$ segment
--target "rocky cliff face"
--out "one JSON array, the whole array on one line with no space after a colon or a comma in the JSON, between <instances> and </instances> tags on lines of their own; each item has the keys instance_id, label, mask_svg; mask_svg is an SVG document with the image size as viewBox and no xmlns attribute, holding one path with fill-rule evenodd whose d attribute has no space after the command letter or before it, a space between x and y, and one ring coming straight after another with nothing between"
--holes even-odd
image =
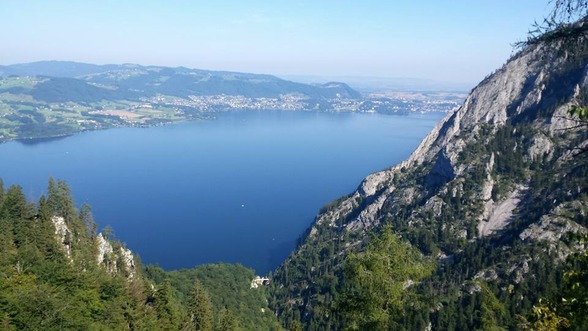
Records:
<instances>
[{"instance_id":1,"label":"rocky cliff face","mask_svg":"<svg viewBox=\"0 0 588 331\"><path fill-rule=\"evenodd\" d=\"M491 173L494 165L494 154L487 160L473 160L469 163L460 161L460 156L466 146L476 143L481 144L487 143L491 136L508 122L525 121L542 109L554 109L549 116L529 122L538 134L528 137L532 140L529 146L516 146L523 149L524 157L528 160L536 159L540 155L549 157L553 150L553 140L566 128L572 127L576 124L566 113L570 106L578 102L575 98L586 91L586 68L578 67L570 72L560 72L569 69L569 56L561 56L554 45L539 45L516 56L499 70L487 78L472 91L462 107L447 115L421 143L408 159L400 164L389 169L368 176L353 195L340 203L339 207L328 213L319 216L317 223L331 222L350 213L355 200L362 199L372 200L364 208L361 214L346 222L345 226L353 230L372 226L384 199L397 188L393 181L394 177L402 177L402 170L430 164L426 177L428 186L448 186L448 183L458 181L475 161L483 161L487 166L486 171L488 178L481 193L484 200L491 203L485 207L486 217L480 217L484 221L491 219L489 211L497 209L504 201L492 201L490 195L493 185ZM407 189L396 194L403 194L410 201L414 200L414 194ZM565 81L553 79L555 75L565 75ZM436 196L432 196L430 204L426 208L432 207ZM490 129L489 133L481 134L483 128Z\"/></svg>"},{"instance_id":2,"label":"rocky cliff face","mask_svg":"<svg viewBox=\"0 0 588 331\"><path fill-rule=\"evenodd\" d=\"M107 272L111 274L119 272L124 272L129 279L135 278L137 272L133 254L130 250L117 243L113 247L113 243L109 241L100 233L96 237L94 243L96 247L96 264L104 266ZM72 248L71 241L76 240L75 236L69 228L64 217L58 216L53 216L51 220L55 228L55 238L62 248L68 260L73 263Z\"/></svg>"},{"instance_id":3,"label":"rocky cliff face","mask_svg":"<svg viewBox=\"0 0 588 331\"><path fill-rule=\"evenodd\" d=\"M585 216L588 208L585 166L575 148L586 146L586 128L576 128L577 122L566 113L572 105L585 105L588 94L588 55L585 36L571 40L554 38L531 45L514 56L501 68L481 82L469 95L462 107L447 115L422 142L410 157L400 164L367 177L356 191L328 206L316 219L306 239L276 273L274 282L290 289L290 295L275 289L275 309L282 315L297 310L303 320L326 320L318 311L328 311L334 302L317 299L333 291L319 287L321 270L336 270L348 250L362 248L366 232L377 231L381 223L390 222L396 231L427 255L437 258L442 265L460 260L465 251L486 245L502 246L506 250L513 247L535 247L538 241L547 241L561 259L571 250L562 239L568 231L581 232L587 230ZM521 256L513 255L474 267L459 278L463 280L485 278L495 281L512 277L522 279L533 260L521 248ZM302 274L291 271L313 260L312 271ZM332 254L324 254L325 242L330 243ZM574 29L586 31L580 23Z\"/></svg>"},{"instance_id":4,"label":"rocky cliff face","mask_svg":"<svg viewBox=\"0 0 588 331\"><path fill-rule=\"evenodd\" d=\"M70 239L71 234L69 229L65 221L64 217L58 216L53 216L51 220L55 228L55 237L59 244L62 246L66 256L72 262Z\"/></svg>"},{"instance_id":5,"label":"rocky cliff face","mask_svg":"<svg viewBox=\"0 0 588 331\"><path fill-rule=\"evenodd\" d=\"M97 265L103 265L110 274L122 271L127 274L130 280L136 276L136 267L133 254L130 250L118 244L113 246L111 242L104 238L101 232L96 236L97 254Z\"/></svg>"}]
</instances>

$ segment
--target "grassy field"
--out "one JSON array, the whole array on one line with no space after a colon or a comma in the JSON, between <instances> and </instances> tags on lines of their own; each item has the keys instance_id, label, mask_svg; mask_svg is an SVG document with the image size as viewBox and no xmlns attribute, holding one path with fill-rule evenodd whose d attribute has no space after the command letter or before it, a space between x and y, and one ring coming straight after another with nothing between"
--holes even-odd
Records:
<instances>
[{"instance_id":1,"label":"grassy field","mask_svg":"<svg viewBox=\"0 0 588 331\"><path fill-rule=\"evenodd\" d=\"M125 126L149 126L170 123L199 117L193 113L188 115L177 109L135 100L102 100L98 102L87 103L65 102L46 102L37 100L31 95L26 93L34 89L35 85L41 83L43 79L32 77L9 77L0 80L0 141L17 139L44 138L57 135L65 135L83 131Z\"/></svg>"}]
</instances>

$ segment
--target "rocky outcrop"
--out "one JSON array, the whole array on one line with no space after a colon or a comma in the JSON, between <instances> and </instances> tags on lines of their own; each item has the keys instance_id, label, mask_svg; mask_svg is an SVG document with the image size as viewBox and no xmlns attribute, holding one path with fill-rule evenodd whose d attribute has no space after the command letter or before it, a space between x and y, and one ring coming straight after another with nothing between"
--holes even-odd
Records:
<instances>
[{"instance_id":1,"label":"rocky outcrop","mask_svg":"<svg viewBox=\"0 0 588 331\"><path fill-rule=\"evenodd\" d=\"M66 223L64 218L60 216L52 216L51 220L55 228L55 235L56 239L62 246L67 258L71 261L72 259L71 244L70 239L71 241L71 236L70 231Z\"/></svg>"},{"instance_id":2,"label":"rocky outcrop","mask_svg":"<svg viewBox=\"0 0 588 331\"><path fill-rule=\"evenodd\" d=\"M100 232L95 239L95 243L97 250L96 259L96 263L105 267L108 272L112 274L124 269L130 279L136 276L136 267L134 257L132 251L122 246L115 249L112 243L107 240ZM67 258L72 262L73 261L71 241L75 239L68 226L64 217L59 216L55 216L50 219L55 227L55 237L59 244L60 243Z\"/></svg>"},{"instance_id":3,"label":"rocky outcrop","mask_svg":"<svg viewBox=\"0 0 588 331\"><path fill-rule=\"evenodd\" d=\"M526 189L523 187L519 187L508 195L504 200L496 203L491 199L487 200L484 206L484 210L483 211L477 227L479 236L482 237L487 236L506 227L513 216L513 212L517 207L521 200L522 192Z\"/></svg>"},{"instance_id":4,"label":"rocky outcrop","mask_svg":"<svg viewBox=\"0 0 588 331\"><path fill-rule=\"evenodd\" d=\"M129 274L129 278L133 278L135 276L136 272L136 267L134 259L134 257L131 250L123 247L120 247L120 252L119 252L121 259L123 265L125 269Z\"/></svg>"},{"instance_id":5,"label":"rocky outcrop","mask_svg":"<svg viewBox=\"0 0 588 331\"><path fill-rule=\"evenodd\" d=\"M97 264L105 267L108 272L112 274L122 270L127 273L128 277L131 279L136 276L136 268L132 252L128 249L121 246L117 249L113 248L112 243L105 239L101 232L96 236L97 252Z\"/></svg>"},{"instance_id":6,"label":"rocky outcrop","mask_svg":"<svg viewBox=\"0 0 588 331\"><path fill-rule=\"evenodd\" d=\"M256 276L254 279L252 279L250 286L251 289L256 289L260 287L261 286L269 286L270 282L269 278L265 277Z\"/></svg>"},{"instance_id":7,"label":"rocky outcrop","mask_svg":"<svg viewBox=\"0 0 588 331\"><path fill-rule=\"evenodd\" d=\"M108 241L104 237L100 232L96 237L96 244L97 248L96 263L99 265L104 265L109 273L116 273L121 266L128 274L130 279L136 275L136 271L134 257L131 251L121 246L117 250L113 249L113 245ZM66 256L72 263L73 261L71 245L72 235L63 217L59 216L54 216L51 220L55 228L55 233L56 239L62 246Z\"/></svg>"},{"instance_id":8,"label":"rocky outcrop","mask_svg":"<svg viewBox=\"0 0 588 331\"><path fill-rule=\"evenodd\" d=\"M114 252L111 243L106 240L102 234L103 233L99 233L96 238L97 246L98 250L97 257L97 264L101 264L105 263L105 259Z\"/></svg>"},{"instance_id":9,"label":"rocky outcrop","mask_svg":"<svg viewBox=\"0 0 588 331\"><path fill-rule=\"evenodd\" d=\"M519 238L524 241L527 240L539 240L554 243L558 242L565 235L569 233L576 233L583 234L588 233L588 229L575 221L568 216L573 215L578 215L585 219L588 208L588 202L583 202L575 201L570 203L563 203L556 206L551 213L542 216L538 222L532 224L519 234Z\"/></svg>"}]
</instances>

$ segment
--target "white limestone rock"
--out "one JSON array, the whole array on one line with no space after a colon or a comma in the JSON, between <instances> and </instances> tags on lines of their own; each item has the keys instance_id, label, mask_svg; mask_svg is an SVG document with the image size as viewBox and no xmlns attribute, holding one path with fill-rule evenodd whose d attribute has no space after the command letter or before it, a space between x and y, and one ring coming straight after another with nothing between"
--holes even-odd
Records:
<instances>
[{"instance_id":1,"label":"white limestone rock","mask_svg":"<svg viewBox=\"0 0 588 331\"><path fill-rule=\"evenodd\" d=\"M51 220L55 228L55 234L56 238L63 248L67 258L72 261L71 247L70 240L72 239L70 231L65 222L64 217L58 216L52 216Z\"/></svg>"}]
</instances>

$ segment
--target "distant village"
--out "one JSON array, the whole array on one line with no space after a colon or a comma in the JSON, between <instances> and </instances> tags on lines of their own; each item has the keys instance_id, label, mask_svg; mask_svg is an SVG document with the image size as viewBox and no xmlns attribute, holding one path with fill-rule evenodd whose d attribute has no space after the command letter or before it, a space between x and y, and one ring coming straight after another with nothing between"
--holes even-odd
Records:
<instances>
[{"instance_id":1,"label":"distant village","mask_svg":"<svg viewBox=\"0 0 588 331\"><path fill-rule=\"evenodd\" d=\"M281 95L277 98L253 98L235 95L190 96L185 98L166 96L159 96L143 99L147 105L171 107L179 113L187 109L203 112L214 112L232 110L291 110L339 112L352 112L398 114L407 114L411 112L448 112L460 106L466 95L458 93L446 93L428 94L404 92L402 93L385 93L371 94L361 99L354 99L338 98L326 100L312 99L304 96L293 94Z\"/></svg>"}]
</instances>

